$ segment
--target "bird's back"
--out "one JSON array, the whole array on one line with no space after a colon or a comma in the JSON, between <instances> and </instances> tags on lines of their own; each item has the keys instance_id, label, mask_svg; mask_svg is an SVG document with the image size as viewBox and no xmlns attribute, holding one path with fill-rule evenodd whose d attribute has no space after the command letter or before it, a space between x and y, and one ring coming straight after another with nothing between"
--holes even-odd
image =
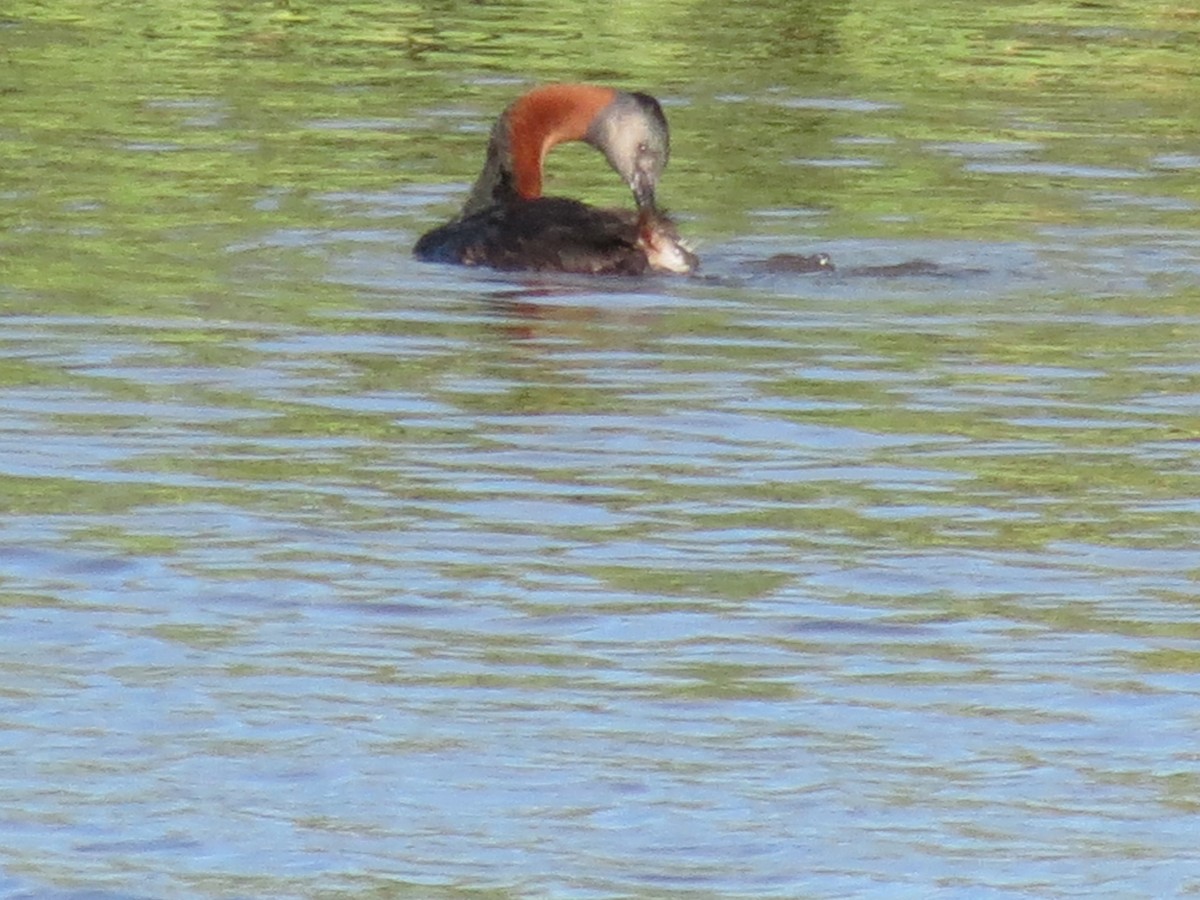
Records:
<instances>
[{"instance_id":1,"label":"bird's back","mask_svg":"<svg viewBox=\"0 0 1200 900\"><path fill-rule=\"evenodd\" d=\"M419 260L482 266L503 270L553 271L592 274L643 274L649 267L646 252L639 244L638 218L633 212L600 209L569 198L546 197L500 204L441 226L420 237L413 251Z\"/></svg>"}]
</instances>

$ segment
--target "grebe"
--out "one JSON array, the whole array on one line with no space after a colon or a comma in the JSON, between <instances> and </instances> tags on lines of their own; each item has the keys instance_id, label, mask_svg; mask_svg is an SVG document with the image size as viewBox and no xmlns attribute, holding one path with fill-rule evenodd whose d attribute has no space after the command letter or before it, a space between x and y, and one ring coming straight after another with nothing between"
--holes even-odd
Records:
<instances>
[{"instance_id":1,"label":"grebe","mask_svg":"<svg viewBox=\"0 0 1200 900\"><path fill-rule=\"evenodd\" d=\"M561 84L535 88L511 103L493 126L484 165L458 218L421 236L413 251L419 260L518 270L552 271L597 274L640 274L651 271L692 272L699 261L681 241L673 223L655 205L655 186L669 158L669 128L659 103L649 95L584 84ZM554 145L579 139L600 150L633 191L638 212L595 208L573 199L542 196L543 159Z\"/></svg>"}]
</instances>

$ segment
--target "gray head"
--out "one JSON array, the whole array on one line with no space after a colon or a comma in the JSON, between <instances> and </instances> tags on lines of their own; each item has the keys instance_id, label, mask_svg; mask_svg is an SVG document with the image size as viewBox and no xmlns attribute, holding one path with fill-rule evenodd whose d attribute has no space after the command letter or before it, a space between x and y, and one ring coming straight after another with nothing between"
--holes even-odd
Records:
<instances>
[{"instance_id":1,"label":"gray head","mask_svg":"<svg viewBox=\"0 0 1200 900\"><path fill-rule=\"evenodd\" d=\"M633 192L639 210L655 210L655 187L669 159L669 135L667 121L657 100L644 93L617 92L615 98L593 120L584 139L605 154L610 165L621 175Z\"/></svg>"}]
</instances>

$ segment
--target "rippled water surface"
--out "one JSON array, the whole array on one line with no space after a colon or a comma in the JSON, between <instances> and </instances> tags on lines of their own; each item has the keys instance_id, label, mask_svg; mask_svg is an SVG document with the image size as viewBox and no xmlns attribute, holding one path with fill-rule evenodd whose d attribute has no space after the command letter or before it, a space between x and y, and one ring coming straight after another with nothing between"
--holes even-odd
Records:
<instances>
[{"instance_id":1,"label":"rippled water surface","mask_svg":"<svg viewBox=\"0 0 1200 900\"><path fill-rule=\"evenodd\" d=\"M221 9L64 12L20 0L0 29L11 50L0 122L0 660L0 896L65 900L192 897L1164 897L1200 893L1200 125L1194 117L1197 18L1184 8L1030 7L910 23L885 3L869 18L829 8L684 4L702 30L684 36L652 11L618 9L595 36L572 31L573 5L492 4L427 12L332 4L232 15ZM491 117L532 78L587 78L656 89L673 121L676 154L662 191L704 259L700 277L633 280L511 276L418 264L407 253L416 235L454 212L479 161ZM570 148L554 155L556 189L627 204L598 156ZM774 255L828 252L837 271L794 273ZM550 32L561 40L549 57L528 54Z\"/></svg>"}]
</instances>

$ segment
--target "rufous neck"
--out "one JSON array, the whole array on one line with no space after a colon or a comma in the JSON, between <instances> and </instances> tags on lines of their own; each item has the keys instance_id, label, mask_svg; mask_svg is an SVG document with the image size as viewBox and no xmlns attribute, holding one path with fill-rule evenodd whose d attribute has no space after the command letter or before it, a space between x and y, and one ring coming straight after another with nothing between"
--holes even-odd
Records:
<instances>
[{"instance_id":1,"label":"rufous neck","mask_svg":"<svg viewBox=\"0 0 1200 900\"><path fill-rule=\"evenodd\" d=\"M520 198L534 199L542 196L543 164L547 152L558 143L586 139L591 125L601 111L612 103L618 93L612 88L581 84L557 84L536 88L517 99L508 107L493 128L485 164L463 209L463 215L468 215L496 204Z\"/></svg>"},{"instance_id":2,"label":"rufous neck","mask_svg":"<svg viewBox=\"0 0 1200 900\"><path fill-rule=\"evenodd\" d=\"M614 100L616 92L610 88L579 84L565 84L537 88L515 101L508 111L508 130L513 173L517 194L526 199L541 197L544 159L549 150L559 143L585 139L590 126L599 113Z\"/></svg>"}]
</instances>

